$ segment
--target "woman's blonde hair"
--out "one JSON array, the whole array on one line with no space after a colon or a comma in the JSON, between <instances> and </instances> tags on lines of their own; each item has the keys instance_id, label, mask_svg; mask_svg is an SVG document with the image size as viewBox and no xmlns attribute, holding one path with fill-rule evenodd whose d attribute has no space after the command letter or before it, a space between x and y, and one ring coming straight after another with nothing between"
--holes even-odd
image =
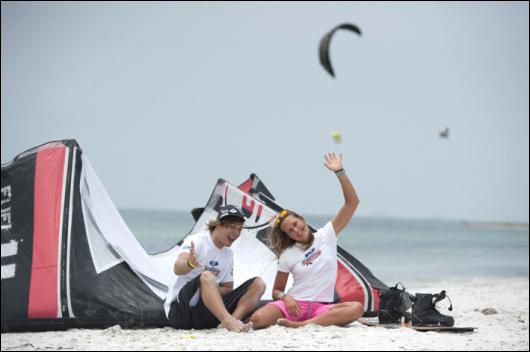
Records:
<instances>
[{"instance_id":1,"label":"woman's blonde hair","mask_svg":"<svg viewBox=\"0 0 530 352\"><path fill-rule=\"evenodd\" d=\"M300 215L292 211L284 209L280 214L276 220L273 226L268 234L268 241L270 246L274 252L278 257L289 247L297 243L297 242L288 236L288 234L281 230L281 225L288 216L292 216L299 219L303 221L307 224L304 218ZM303 251L309 248L313 241L313 234L314 233L310 232L310 239L307 243L303 245Z\"/></svg>"}]
</instances>

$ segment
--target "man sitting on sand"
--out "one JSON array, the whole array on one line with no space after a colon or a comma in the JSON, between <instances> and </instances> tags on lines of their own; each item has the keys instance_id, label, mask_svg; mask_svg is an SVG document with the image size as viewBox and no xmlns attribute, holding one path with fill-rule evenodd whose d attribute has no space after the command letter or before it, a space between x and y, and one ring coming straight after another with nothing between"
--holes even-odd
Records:
<instances>
[{"instance_id":1,"label":"man sitting on sand","mask_svg":"<svg viewBox=\"0 0 530 352\"><path fill-rule=\"evenodd\" d=\"M206 329L220 327L237 332L247 331L252 327L252 323L243 324L242 320L254 310L265 290L265 282L260 278L252 278L233 290L233 252L229 247L239 238L245 218L241 210L234 206L228 205L221 208L216 219L210 222L207 230L190 236L185 240L178 252L178 258L174 265L175 280L169 289L164 308L171 325L176 329Z\"/></svg>"}]
</instances>

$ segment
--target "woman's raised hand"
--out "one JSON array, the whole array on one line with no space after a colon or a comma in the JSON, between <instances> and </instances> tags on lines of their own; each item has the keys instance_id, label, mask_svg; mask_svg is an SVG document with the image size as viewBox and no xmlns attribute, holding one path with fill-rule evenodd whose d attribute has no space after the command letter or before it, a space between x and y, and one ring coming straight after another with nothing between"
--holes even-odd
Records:
<instances>
[{"instance_id":1,"label":"woman's raised hand","mask_svg":"<svg viewBox=\"0 0 530 352\"><path fill-rule=\"evenodd\" d=\"M342 163L342 154L339 154L339 157L336 156L335 153L328 153L328 154L324 156L325 160L324 165L330 170L334 172L341 170L343 168Z\"/></svg>"}]
</instances>

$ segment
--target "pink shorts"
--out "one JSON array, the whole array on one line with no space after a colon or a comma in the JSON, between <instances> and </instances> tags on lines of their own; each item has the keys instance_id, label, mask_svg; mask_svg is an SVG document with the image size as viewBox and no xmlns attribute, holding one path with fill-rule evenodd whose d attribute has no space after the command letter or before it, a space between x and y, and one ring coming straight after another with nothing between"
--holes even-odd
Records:
<instances>
[{"instance_id":1,"label":"pink shorts","mask_svg":"<svg viewBox=\"0 0 530 352\"><path fill-rule=\"evenodd\" d=\"M318 316L326 312L335 306L335 304L329 304L317 302L307 301L298 301L300 308L300 313L298 316L292 315L289 313L283 300L279 300L268 303L274 305L279 308L282 312L285 318L292 321L302 321L310 319Z\"/></svg>"}]
</instances>

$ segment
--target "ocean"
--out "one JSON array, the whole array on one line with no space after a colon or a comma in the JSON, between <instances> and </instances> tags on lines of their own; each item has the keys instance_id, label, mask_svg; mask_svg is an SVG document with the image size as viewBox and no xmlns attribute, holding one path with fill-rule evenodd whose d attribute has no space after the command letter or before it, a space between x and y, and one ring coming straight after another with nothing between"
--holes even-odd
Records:
<instances>
[{"instance_id":1,"label":"ocean","mask_svg":"<svg viewBox=\"0 0 530 352\"><path fill-rule=\"evenodd\" d=\"M339 236L338 243L371 270L374 275L390 286L401 281L405 286L422 281L506 277L529 276L529 233L528 226L511 227L502 225L472 224L456 221L391 219L354 217L348 226ZM148 253L152 254L168 249L189 233L194 224L193 218L189 212L121 209L120 212L131 230ZM306 220L316 228L323 226L332 217L308 215Z\"/></svg>"}]
</instances>

